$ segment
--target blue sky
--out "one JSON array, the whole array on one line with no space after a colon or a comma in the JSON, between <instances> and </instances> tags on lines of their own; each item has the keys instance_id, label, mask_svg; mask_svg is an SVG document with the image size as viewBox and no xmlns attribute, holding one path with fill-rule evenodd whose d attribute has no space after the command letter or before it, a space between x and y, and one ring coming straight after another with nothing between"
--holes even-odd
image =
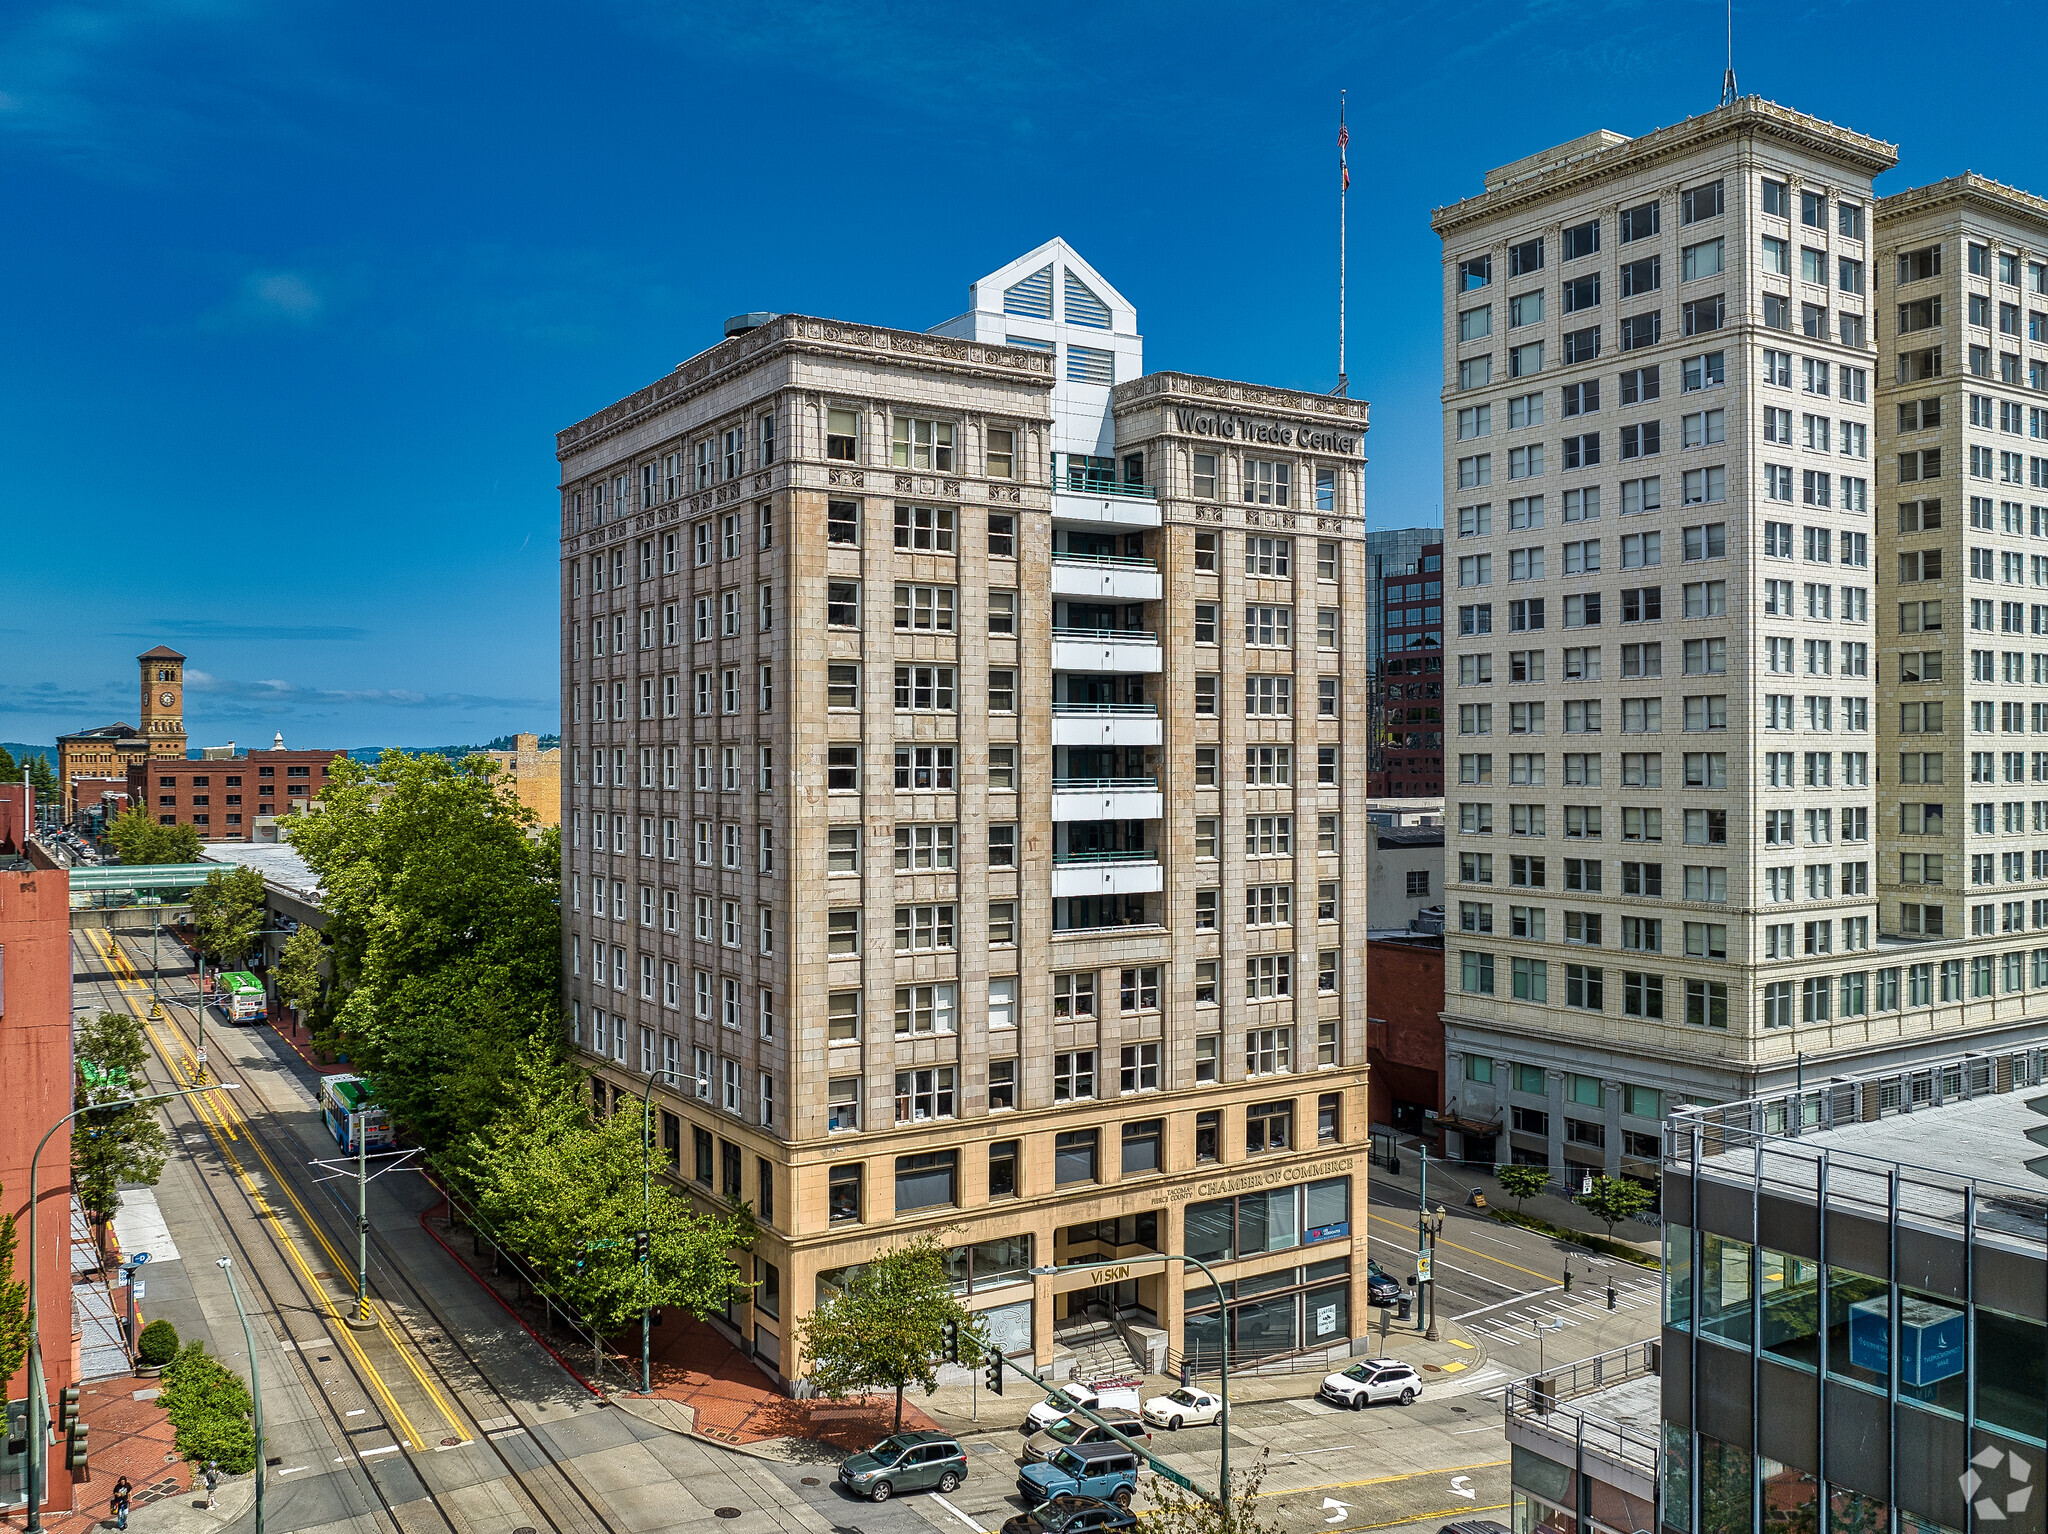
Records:
<instances>
[{"instance_id":1,"label":"blue sky","mask_svg":"<svg viewBox=\"0 0 2048 1534\"><path fill-rule=\"evenodd\" d=\"M553 431L648 381L715 339L728 313L785 308L921 329L961 310L971 279L1056 233L1069 239L1138 306L1148 364L1318 389L1334 383L1335 108L1348 85L1352 142L1350 362L1354 393L1373 401L1371 522L1403 526L1437 517L1437 257L1429 209L1479 188L1484 169L1600 127L1636 134L1716 104L1724 46L1719 5L1537 4L1491 8L1157 4L1030 8L769 0L745 6L204 0L18 1L0 11L0 189L11 232L0 252L0 448L8 464L0 584L0 738L30 741L135 713L134 655L165 641L191 656L193 741L426 744L480 739L557 720ZM1826 1L1736 11L1742 88L1902 144L1889 191L1967 168L2048 192L2048 169L2013 115L1929 113L1901 73L1903 40L1929 27L1924 9ZM2006 2L1974 12L1973 34L2003 58L2039 57L2048 32L2042 7Z\"/></svg>"}]
</instances>

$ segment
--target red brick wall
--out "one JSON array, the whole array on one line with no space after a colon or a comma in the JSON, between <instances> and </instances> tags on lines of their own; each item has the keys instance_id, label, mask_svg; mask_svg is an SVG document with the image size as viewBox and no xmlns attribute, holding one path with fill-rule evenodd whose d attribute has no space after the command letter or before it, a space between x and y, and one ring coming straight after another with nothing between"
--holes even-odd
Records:
<instances>
[{"instance_id":1,"label":"red brick wall","mask_svg":"<svg viewBox=\"0 0 2048 1534\"><path fill-rule=\"evenodd\" d=\"M71 981L68 872L38 866L29 870L0 870L0 986L0 1081L6 1084L7 1108L0 1116L0 1209L15 1216L19 1244L15 1278L27 1281L30 1166L39 1139L72 1108ZM74 1380L70 1271L69 1134L60 1129L43 1148L39 1164L39 1332L51 1397ZM51 1508L72 1507L71 1477L57 1468L49 1477ZM1 1382L8 1400L26 1397L26 1371L12 1381Z\"/></svg>"},{"instance_id":2,"label":"red brick wall","mask_svg":"<svg viewBox=\"0 0 2048 1534\"><path fill-rule=\"evenodd\" d=\"M329 764L341 753L326 750L253 751L235 759L150 761L130 767L128 779L130 802L161 822L196 826L205 841L249 840L258 815L281 815L301 807L325 786ZM292 776L292 768L305 768L303 775Z\"/></svg>"},{"instance_id":3,"label":"red brick wall","mask_svg":"<svg viewBox=\"0 0 2048 1534\"><path fill-rule=\"evenodd\" d=\"M1396 1099L1443 1111L1441 1080L1444 1056L1441 1010L1444 991L1444 950L1441 942L1374 940L1367 943L1367 994L1370 999L1368 1038L1371 1122L1376 1125L1393 1124Z\"/></svg>"}]
</instances>

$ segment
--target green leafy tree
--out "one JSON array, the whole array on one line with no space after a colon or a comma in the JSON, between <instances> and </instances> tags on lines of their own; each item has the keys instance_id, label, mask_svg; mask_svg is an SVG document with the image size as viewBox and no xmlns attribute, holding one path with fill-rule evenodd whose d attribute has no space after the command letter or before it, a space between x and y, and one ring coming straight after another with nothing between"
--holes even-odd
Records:
<instances>
[{"instance_id":1,"label":"green leafy tree","mask_svg":"<svg viewBox=\"0 0 2048 1534\"><path fill-rule=\"evenodd\" d=\"M190 1342L164 1372L159 1400L175 1428L175 1449L186 1460L199 1465L215 1459L227 1474L245 1474L255 1467L256 1454L250 1393L241 1378L205 1351L203 1342Z\"/></svg>"},{"instance_id":2,"label":"green leafy tree","mask_svg":"<svg viewBox=\"0 0 2048 1534\"><path fill-rule=\"evenodd\" d=\"M1261 1489L1269 1463L1264 1451L1250 1469L1235 1474L1228 1495L1221 1504L1156 1477L1146 1491L1150 1506L1143 1515L1142 1526L1151 1534L1279 1534L1285 1525L1262 1502Z\"/></svg>"},{"instance_id":3,"label":"green leafy tree","mask_svg":"<svg viewBox=\"0 0 2048 1534\"><path fill-rule=\"evenodd\" d=\"M21 778L21 767L5 746L0 746L0 782L19 782Z\"/></svg>"},{"instance_id":4,"label":"green leafy tree","mask_svg":"<svg viewBox=\"0 0 2048 1534\"><path fill-rule=\"evenodd\" d=\"M211 870L204 884L193 890L191 900L193 918L203 950L212 956L223 970L239 969L254 950L265 919L265 883L259 870L239 866Z\"/></svg>"},{"instance_id":5,"label":"green leafy tree","mask_svg":"<svg viewBox=\"0 0 2048 1534\"><path fill-rule=\"evenodd\" d=\"M285 1004L297 1010L316 1032L325 1032L328 1021L324 1013L325 987L322 973L326 957L321 930L308 924L301 926L287 938L275 972L278 994Z\"/></svg>"},{"instance_id":6,"label":"green leafy tree","mask_svg":"<svg viewBox=\"0 0 2048 1534\"><path fill-rule=\"evenodd\" d=\"M593 1123L573 1069L540 1042L531 1042L515 1055L505 1108L471 1138L458 1162L459 1177L473 1192L477 1208L496 1234L535 1266L556 1296L582 1316L601 1337L617 1332L648 1308L679 1307L701 1318L720 1312L746 1287L731 1253L752 1243L757 1227L745 1204L719 1216L700 1215L656 1180L649 1203L643 1206L644 1149L638 1104ZM644 1218L651 1233L649 1272L645 1279L632 1247Z\"/></svg>"},{"instance_id":7,"label":"green leafy tree","mask_svg":"<svg viewBox=\"0 0 2048 1534\"><path fill-rule=\"evenodd\" d=\"M129 1102L147 1053L140 1027L132 1017L103 1011L98 1018L80 1029L73 1044L77 1067L73 1107L83 1109L72 1130L72 1167L74 1191L97 1228L100 1249L105 1250L107 1228L120 1206L121 1183L155 1184L168 1153L168 1140L151 1104Z\"/></svg>"},{"instance_id":8,"label":"green leafy tree","mask_svg":"<svg viewBox=\"0 0 2048 1534\"><path fill-rule=\"evenodd\" d=\"M895 1427L901 1430L904 1390L914 1383L928 1396L937 1389L937 1367L944 1359L948 1327L957 1327L961 1359L971 1362L987 1351L988 1337L978 1319L954 1295L944 1267L944 1250L929 1233L876 1256L850 1274L838 1294L798 1319L795 1328L799 1348L810 1366L810 1378L819 1391L832 1398L879 1386L895 1393Z\"/></svg>"},{"instance_id":9,"label":"green leafy tree","mask_svg":"<svg viewBox=\"0 0 2048 1534\"><path fill-rule=\"evenodd\" d=\"M332 1024L322 1046L344 1048L378 1084L379 1097L399 1125L438 1159L467 1142L502 1106L521 1045L559 1037L559 832L533 833L534 816L517 802L509 776L487 757L460 761L388 751L374 765L341 758L332 765L320 813L292 818L285 835L320 879L334 991Z\"/></svg>"},{"instance_id":10,"label":"green leafy tree","mask_svg":"<svg viewBox=\"0 0 2048 1534\"><path fill-rule=\"evenodd\" d=\"M135 808L117 817L106 827L105 838L126 865L143 866L197 862L202 845L196 829L188 825L165 826L159 824L145 809Z\"/></svg>"},{"instance_id":11,"label":"green leafy tree","mask_svg":"<svg viewBox=\"0 0 2048 1534\"><path fill-rule=\"evenodd\" d=\"M1605 1223L1610 1240L1616 1224L1632 1218L1650 1205L1654 1198L1653 1193L1641 1184L1622 1178L1600 1176L1593 1179L1589 1188L1575 1198L1575 1202Z\"/></svg>"},{"instance_id":12,"label":"green leafy tree","mask_svg":"<svg viewBox=\"0 0 2048 1534\"><path fill-rule=\"evenodd\" d=\"M1510 1163L1499 1166L1496 1175L1503 1192L1516 1200L1516 1214L1520 1216L1525 1198L1541 1194L1550 1183L1549 1168L1518 1163Z\"/></svg>"},{"instance_id":13,"label":"green leafy tree","mask_svg":"<svg viewBox=\"0 0 2048 1534\"><path fill-rule=\"evenodd\" d=\"M32 1327L27 1312L27 1285L14 1279L14 1266L18 1243L15 1218L12 1213L0 1214L0 1383L10 1379L20 1371L28 1355Z\"/></svg>"}]
</instances>

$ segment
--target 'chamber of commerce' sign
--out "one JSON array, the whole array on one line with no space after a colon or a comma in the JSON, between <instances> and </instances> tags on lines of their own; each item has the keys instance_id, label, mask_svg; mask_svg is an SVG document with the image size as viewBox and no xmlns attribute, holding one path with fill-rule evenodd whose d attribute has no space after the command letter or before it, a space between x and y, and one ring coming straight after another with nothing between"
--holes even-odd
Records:
<instances>
[{"instance_id":1,"label":"'chamber of commerce' sign","mask_svg":"<svg viewBox=\"0 0 2048 1534\"><path fill-rule=\"evenodd\" d=\"M1359 438L1355 434L1227 414L1175 409L1176 429L1187 434L1298 447L1305 451L1350 454L1358 452Z\"/></svg>"}]
</instances>

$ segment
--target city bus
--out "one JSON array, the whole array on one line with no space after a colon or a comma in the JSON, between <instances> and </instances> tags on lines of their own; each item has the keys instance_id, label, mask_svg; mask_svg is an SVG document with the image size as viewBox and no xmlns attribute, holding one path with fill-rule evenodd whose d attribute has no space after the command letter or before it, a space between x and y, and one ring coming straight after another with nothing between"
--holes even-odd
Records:
<instances>
[{"instance_id":1,"label":"city bus","mask_svg":"<svg viewBox=\"0 0 2048 1534\"><path fill-rule=\"evenodd\" d=\"M262 1021L267 1015L267 1006L263 985L253 974L246 972L227 972L216 976L215 997L230 1022Z\"/></svg>"},{"instance_id":2,"label":"city bus","mask_svg":"<svg viewBox=\"0 0 2048 1534\"><path fill-rule=\"evenodd\" d=\"M353 1153L357 1148L354 1132L359 1128L369 1151L388 1150L395 1143L387 1112L374 1104L374 1090L364 1078L356 1075L329 1075L322 1079L320 1098L324 1120L330 1132L344 1151Z\"/></svg>"}]
</instances>

